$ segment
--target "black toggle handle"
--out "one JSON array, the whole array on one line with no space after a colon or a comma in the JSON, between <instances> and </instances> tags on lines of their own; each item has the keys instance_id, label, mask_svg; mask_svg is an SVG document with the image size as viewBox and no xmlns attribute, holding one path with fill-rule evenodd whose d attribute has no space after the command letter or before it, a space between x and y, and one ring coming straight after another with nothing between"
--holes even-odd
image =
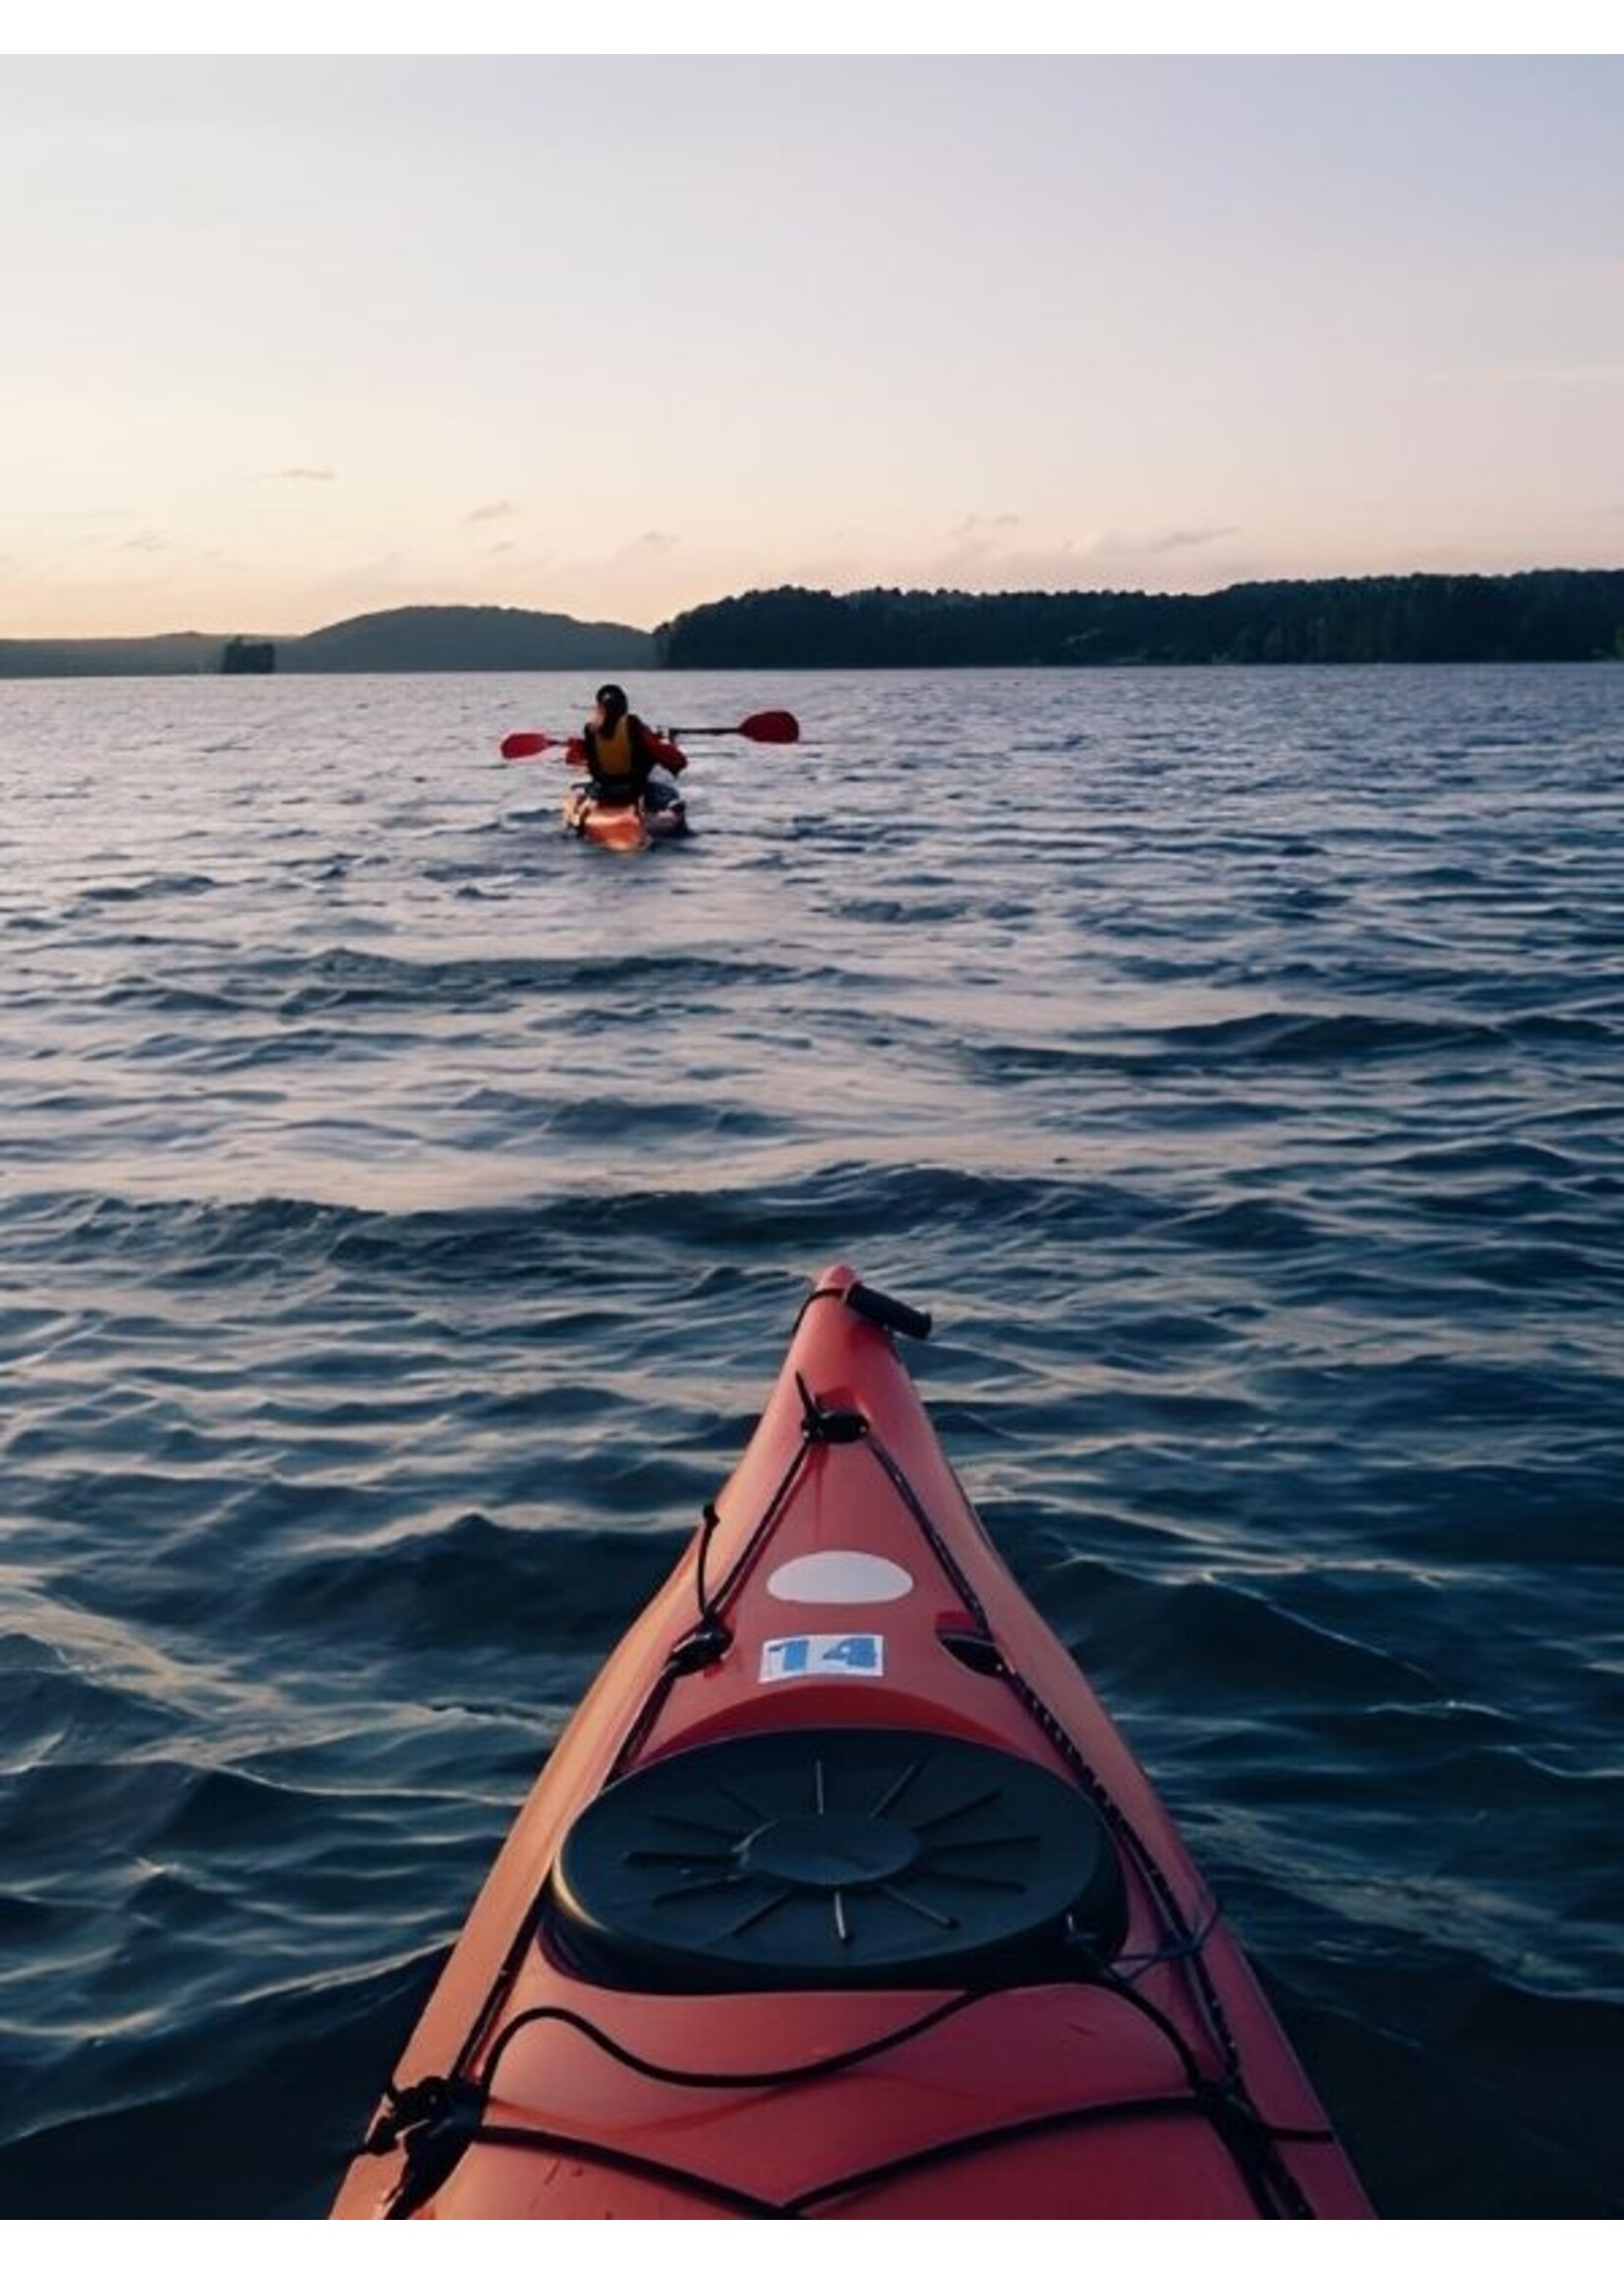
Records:
<instances>
[{"instance_id":1,"label":"black toggle handle","mask_svg":"<svg viewBox=\"0 0 1624 2274\"><path fill-rule=\"evenodd\" d=\"M932 1328L932 1315L857 1281L845 1290L844 1301L847 1307L872 1323L886 1330L921 1340L928 1338Z\"/></svg>"}]
</instances>

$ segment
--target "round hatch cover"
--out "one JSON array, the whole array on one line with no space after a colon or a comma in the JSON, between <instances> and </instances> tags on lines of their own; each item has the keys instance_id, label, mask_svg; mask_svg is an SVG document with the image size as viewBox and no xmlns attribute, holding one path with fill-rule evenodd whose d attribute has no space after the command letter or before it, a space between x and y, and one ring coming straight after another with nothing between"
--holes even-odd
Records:
<instances>
[{"instance_id":1,"label":"round hatch cover","mask_svg":"<svg viewBox=\"0 0 1624 2274\"><path fill-rule=\"evenodd\" d=\"M551 1879L552 1924L574 1963L628 1988L680 1990L957 1983L1013 1976L1058 1958L1062 1933L1071 1927L1103 1954L1121 1948L1127 1903L1118 1852L1099 1811L1079 1788L1046 1767L997 1748L922 1731L844 1726L781 1731L685 1749L628 1775L600 1793L566 1836Z\"/></svg>"}]
</instances>

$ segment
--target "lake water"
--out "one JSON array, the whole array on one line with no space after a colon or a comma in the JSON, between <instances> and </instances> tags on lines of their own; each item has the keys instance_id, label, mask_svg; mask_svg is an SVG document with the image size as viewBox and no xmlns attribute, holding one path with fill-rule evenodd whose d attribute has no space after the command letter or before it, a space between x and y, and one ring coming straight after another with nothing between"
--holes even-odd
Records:
<instances>
[{"instance_id":1,"label":"lake water","mask_svg":"<svg viewBox=\"0 0 1624 2274\"><path fill-rule=\"evenodd\" d=\"M0 1144L0 2215L319 2215L518 1802L597 1663L661 1578L746 1437L809 1277L838 1258L938 1317L909 1367L1000 1547L1124 1725L1248 1947L1380 2209L1391 2215L1618 2215L1617 2079L1624 2066L1623 1506L1624 670L1580 669L649 677L632 694L651 721L725 725L771 703L801 716L800 750L693 742L690 842L617 862L558 833L556 764L498 765L508 729L570 729L591 686L544 676L4 683Z\"/></svg>"}]
</instances>

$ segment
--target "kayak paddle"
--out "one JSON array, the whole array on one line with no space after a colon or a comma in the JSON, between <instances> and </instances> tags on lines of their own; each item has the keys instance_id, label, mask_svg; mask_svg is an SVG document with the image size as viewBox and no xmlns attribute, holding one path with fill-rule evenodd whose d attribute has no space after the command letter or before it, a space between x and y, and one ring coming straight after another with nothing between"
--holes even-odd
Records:
<instances>
[{"instance_id":1,"label":"kayak paddle","mask_svg":"<svg viewBox=\"0 0 1624 2274\"><path fill-rule=\"evenodd\" d=\"M738 734L755 741L777 744L790 744L800 740L799 723L792 714L784 711L768 711L752 715L733 727L679 727L667 729L673 736L707 736Z\"/></svg>"},{"instance_id":2,"label":"kayak paddle","mask_svg":"<svg viewBox=\"0 0 1624 2274\"><path fill-rule=\"evenodd\" d=\"M667 730L673 738L739 734L754 741L775 744L790 744L799 740L800 730L796 718L786 711L768 711L751 715L733 727L674 728ZM508 734L499 745L502 758L511 761L526 760L567 747L567 739L534 731L519 731Z\"/></svg>"},{"instance_id":3,"label":"kayak paddle","mask_svg":"<svg viewBox=\"0 0 1624 2274\"><path fill-rule=\"evenodd\" d=\"M508 734L500 744L500 756L506 760L523 760L543 755L550 751L567 747L567 740L544 733L519 731Z\"/></svg>"}]
</instances>

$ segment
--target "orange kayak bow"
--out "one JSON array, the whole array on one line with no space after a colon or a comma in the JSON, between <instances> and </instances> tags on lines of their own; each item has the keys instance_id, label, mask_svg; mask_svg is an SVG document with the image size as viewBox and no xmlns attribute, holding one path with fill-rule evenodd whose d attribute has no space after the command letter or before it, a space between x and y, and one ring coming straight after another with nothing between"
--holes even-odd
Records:
<instances>
[{"instance_id":1,"label":"orange kayak bow","mask_svg":"<svg viewBox=\"0 0 1624 2274\"><path fill-rule=\"evenodd\" d=\"M752 1442L675 1570L599 1675L518 1819L409 2044L336 2203L337 2217L1238 2218L1368 2216L1366 2199L1247 1964L1141 1771L1069 1655L1015 1585L947 1462L893 1342L930 1322L836 1267L816 1284Z\"/></svg>"}]
</instances>

